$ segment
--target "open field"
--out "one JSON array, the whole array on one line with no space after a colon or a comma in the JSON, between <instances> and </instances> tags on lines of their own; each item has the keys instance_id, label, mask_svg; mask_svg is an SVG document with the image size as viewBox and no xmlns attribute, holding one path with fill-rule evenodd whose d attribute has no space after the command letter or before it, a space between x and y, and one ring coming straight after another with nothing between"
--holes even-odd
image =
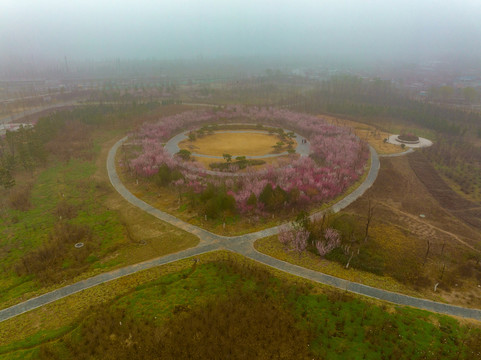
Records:
<instances>
[{"instance_id":1,"label":"open field","mask_svg":"<svg viewBox=\"0 0 481 360\"><path fill-rule=\"evenodd\" d=\"M31 184L30 207L24 210L17 210L10 208L5 200L10 196L8 190L3 190L2 207L0 214L0 257L2 261L2 273L0 277L0 309L71 283L125 265L139 262L194 246L199 242L197 238L159 220L130 205L112 189L108 181L105 166L106 156L113 139L117 138L123 131L107 129L92 133L93 145L93 156L91 160L72 159L68 162L53 160L44 168L37 169L33 174L18 174L17 186L12 189L12 193L24 188L27 183ZM35 254L50 245L52 237L57 238L62 235L61 231L66 229L87 229L91 237L85 239L87 253L79 257L80 251L75 250L72 242L62 251L55 250L55 261L50 261L46 268L38 261L39 270L32 274L28 274L28 268L23 267L23 259L30 259L26 266L32 267L31 259L37 259Z\"/></svg>"},{"instance_id":2,"label":"open field","mask_svg":"<svg viewBox=\"0 0 481 360\"><path fill-rule=\"evenodd\" d=\"M476 322L459 322L452 318L417 310L393 306L328 288L275 271L228 252L217 252L198 256L196 263L188 259L155 268L95 287L17 317L0 324L0 359L98 358L136 359L162 350L162 358L177 359L191 358L194 353L199 357L225 356L230 349L232 358L245 358L231 353L234 346L252 352L251 358L259 357L262 347L270 354L273 345L281 358L378 359L380 354L388 358L405 359L473 359L479 352L479 330ZM178 352L173 356L171 345ZM54 311L57 317L49 316Z\"/></svg>"},{"instance_id":3,"label":"open field","mask_svg":"<svg viewBox=\"0 0 481 360\"><path fill-rule=\"evenodd\" d=\"M481 307L481 268L479 264L481 244L481 233L462 222L441 206L419 179L411 168L407 157L382 159L380 174L372 188L362 197L345 209L346 213L356 216L361 225L366 214L369 200L374 204L374 216L370 231L370 239L360 248L363 254L363 263L359 264L362 269L352 268L346 271L345 264L322 259L317 255L309 253L299 256L293 252L286 251L275 237L258 240L255 246L260 251L280 259L305 267L372 286L471 307ZM438 290L434 292L435 283L439 283Z\"/></svg>"},{"instance_id":4,"label":"open field","mask_svg":"<svg viewBox=\"0 0 481 360\"><path fill-rule=\"evenodd\" d=\"M0 358L41 358L86 356L110 358L136 358L143 346L153 351L180 343L179 337L158 336L180 331L186 350L191 346L198 351L203 344L212 342L212 338L204 338L193 346L189 341L197 336L209 336L209 331L199 331L192 323L202 324L214 334L226 334L226 328L215 328L232 307L229 303L244 299L232 313L232 319L246 319L246 329L266 329L245 315L247 311L256 309L259 302L265 305L258 314L276 309L269 321L283 319L276 329L286 325L302 332L295 343L311 347L307 355L325 358L360 358L381 353L390 358L471 358L479 354L478 331L462 326L453 319L428 313L363 300L276 272L269 271L275 278L253 270L261 267L238 256L215 253L199 256L200 261L193 266L190 259L147 271L92 288L0 324ZM479 266L480 232L464 224L442 208L412 170L408 159L385 159L382 163L380 177L368 194L346 210L361 218L366 211L366 200L371 199L376 205L369 246L383 263L385 277L360 270L345 270L341 264L311 256L284 252L274 237L258 241L257 248L283 260L370 285L452 303L480 307L481 270ZM42 193L44 198L54 198L49 182L57 181L59 197L79 206L80 214L74 221L115 238L101 244L88 266L79 273L76 280L110 269L195 246L197 239L144 213L126 202L108 185L105 167L106 152L123 132L113 131L95 134L96 155L93 161L71 160L70 164L58 164L39 189L37 180L34 185L34 194ZM192 214L179 201L180 194L168 189L159 189L140 181L136 185L134 179L122 179L132 192L150 202L169 207L175 215L192 223L204 221L196 214ZM224 230L221 224L206 224L206 228L217 227L220 233L228 234L259 227L232 216ZM421 284L403 281L402 277L419 271L423 277ZM286 219L269 219L262 226L266 227ZM71 268L72 264L64 260L61 271ZM441 282L438 291L432 292L432 285L437 281ZM41 214L56 214L53 207ZM118 330L119 321L127 326L124 330ZM234 327L240 337L247 332ZM68 187L73 183L81 196ZM259 348L259 344L250 341L250 347ZM214 312L209 310L221 308L228 311ZM43 292L44 288L36 288L35 292ZM235 327L245 323L237 320ZM284 279L291 280L286 286Z\"/></svg>"},{"instance_id":5,"label":"open field","mask_svg":"<svg viewBox=\"0 0 481 360\"><path fill-rule=\"evenodd\" d=\"M469 201L461 196L450 188L433 167L429 161L424 157L422 153L416 153L409 157L410 164L416 174L430 192L439 202L444 208L448 210L454 215L479 230L481 230L481 203Z\"/></svg>"},{"instance_id":6,"label":"open field","mask_svg":"<svg viewBox=\"0 0 481 360\"><path fill-rule=\"evenodd\" d=\"M481 232L468 225L453 215L438 202L411 168L409 157L417 154L411 154L406 157L382 159L380 172L377 180L367 194L344 210L356 214L362 214L366 212L367 202L369 198L375 205L373 222L394 226L409 234L416 242L416 246L410 250L419 249L404 261L412 261L418 264L426 261L426 265L422 267L423 272L430 282L429 288L437 282L441 282L438 289L439 294L448 301L477 307L481 306L480 298L481 290L478 286L481 282L480 270L478 260L481 256ZM430 249L426 259L428 241ZM388 253L385 261L389 261Z\"/></svg>"},{"instance_id":7,"label":"open field","mask_svg":"<svg viewBox=\"0 0 481 360\"><path fill-rule=\"evenodd\" d=\"M216 156L223 156L223 154L230 154L234 156L256 156L274 153L274 146L281 140L275 135L250 132L240 132L232 133L226 132L224 133L215 133L211 135L205 135L193 141L187 139L179 143L179 148L188 150L194 153Z\"/></svg>"}]
</instances>

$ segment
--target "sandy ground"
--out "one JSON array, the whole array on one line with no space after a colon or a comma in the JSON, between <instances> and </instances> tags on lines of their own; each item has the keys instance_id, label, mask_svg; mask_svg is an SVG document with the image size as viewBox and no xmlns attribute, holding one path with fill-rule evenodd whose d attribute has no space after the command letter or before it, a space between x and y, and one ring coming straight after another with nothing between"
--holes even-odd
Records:
<instances>
[{"instance_id":1,"label":"sandy ground","mask_svg":"<svg viewBox=\"0 0 481 360\"><path fill-rule=\"evenodd\" d=\"M258 156L275 152L273 146L279 141L278 137L274 135L258 133L245 133L217 133L199 138L194 141L186 140L182 141L178 146L182 149L186 149L192 152L208 155L221 156L224 154L252 156Z\"/></svg>"}]
</instances>

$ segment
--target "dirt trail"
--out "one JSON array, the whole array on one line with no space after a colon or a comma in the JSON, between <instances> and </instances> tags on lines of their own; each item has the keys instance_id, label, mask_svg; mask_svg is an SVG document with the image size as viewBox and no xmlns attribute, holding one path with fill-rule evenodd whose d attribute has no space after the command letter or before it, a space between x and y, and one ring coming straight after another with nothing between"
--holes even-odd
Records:
<instances>
[{"instance_id":1,"label":"dirt trail","mask_svg":"<svg viewBox=\"0 0 481 360\"><path fill-rule=\"evenodd\" d=\"M430 229L438 231L445 234L449 236L461 244L478 253L481 253L481 250L475 248L471 245L463 240L457 235L453 233L440 228L436 226L431 224L424 220L422 220L414 215L400 210L390 205L383 203L377 202L378 205L388 208L392 211L408 218L418 223L420 223L424 226L429 227ZM475 241L474 239L471 240Z\"/></svg>"}]
</instances>

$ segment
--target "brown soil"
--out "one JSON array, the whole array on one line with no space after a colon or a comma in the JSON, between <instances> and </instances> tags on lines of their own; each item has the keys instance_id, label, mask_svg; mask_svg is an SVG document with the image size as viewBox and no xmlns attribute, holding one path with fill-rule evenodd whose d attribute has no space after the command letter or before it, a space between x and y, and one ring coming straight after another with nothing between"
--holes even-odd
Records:
<instances>
[{"instance_id":1,"label":"brown soil","mask_svg":"<svg viewBox=\"0 0 481 360\"><path fill-rule=\"evenodd\" d=\"M416 152L408 157L410 165L418 177L429 191L433 197L437 199L442 207L446 209L452 214L472 226L480 230L481 230L481 204L470 201L462 197L450 188L436 171L431 164L421 152Z\"/></svg>"},{"instance_id":2,"label":"brown soil","mask_svg":"<svg viewBox=\"0 0 481 360\"><path fill-rule=\"evenodd\" d=\"M368 191L367 196L363 197L347 208L348 211L355 211L361 214L367 211L367 199L370 198L376 205L375 212L379 220L386 221L402 227L410 231L421 239L439 243L449 239L449 243L457 242L460 246L481 251L481 232L464 223L445 208L443 203L433 196L431 188L426 187L411 167L411 156L417 156L417 151L409 156L394 158L381 158L381 167L379 175L372 188ZM425 179L434 178L437 174L433 168L424 167ZM448 193L449 188L444 189L444 193ZM424 218L420 217L422 213Z\"/></svg>"},{"instance_id":3,"label":"brown soil","mask_svg":"<svg viewBox=\"0 0 481 360\"><path fill-rule=\"evenodd\" d=\"M417 152L407 156L381 159L381 168L378 178L367 194L348 207L346 211L367 216L368 200L375 206L374 210L373 225L377 222L389 224L407 232L416 242L410 245L412 253L405 261L419 264L426 263L422 268L425 275L429 280L423 287L432 295L438 295L445 301L460 305L481 307L481 279L477 262L481 255L481 231L468 224L458 217L458 213L444 207L444 203L460 211L461 201L453 201L454 197L450 195L451 190L444 187L439 201L433 195L432 189L440 189L431 183L430 189L425 185L426 179L436 179L436 171L431 167L423 166L424 182L419 178L411 167L412 157L417 161ZM469 267L471 275L463 274L462 267ZM433 293L433 287L436 282L440 282L437 292ZM428 241L430 246L429 256L425 259ZM444 263L447 269L442 276ZM392 258L389 262L395 261L395 253Z\"/></svg>"}]
</instances>

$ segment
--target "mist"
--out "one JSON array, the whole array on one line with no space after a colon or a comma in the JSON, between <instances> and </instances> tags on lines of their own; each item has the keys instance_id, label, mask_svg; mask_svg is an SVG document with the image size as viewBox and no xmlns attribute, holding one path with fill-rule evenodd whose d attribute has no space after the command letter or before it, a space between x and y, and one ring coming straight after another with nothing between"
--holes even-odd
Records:
<instances>
[{"instance_id":1,"label":"mist","mask_svg":"<svg viewBox=\"0 0 481 360\"><path fill-rule=\"evenodd\" d=\"M2 64L16 63L26 59L40 62L67 58L71 60L142 59L210 59L230 57L275 57L298 58L313 56L332 57L357 61L417 61L442 57L461 58L481 56L479 41L481 34L481 2L474 0L419 1L414 0L402 1L360 0L322 1L306 0L290 1L280 0L242 1L238 0L170 1L59 1L55 0L33 1L2 0L0 16L0 60Z\"/></svg>"}]
</instances>

